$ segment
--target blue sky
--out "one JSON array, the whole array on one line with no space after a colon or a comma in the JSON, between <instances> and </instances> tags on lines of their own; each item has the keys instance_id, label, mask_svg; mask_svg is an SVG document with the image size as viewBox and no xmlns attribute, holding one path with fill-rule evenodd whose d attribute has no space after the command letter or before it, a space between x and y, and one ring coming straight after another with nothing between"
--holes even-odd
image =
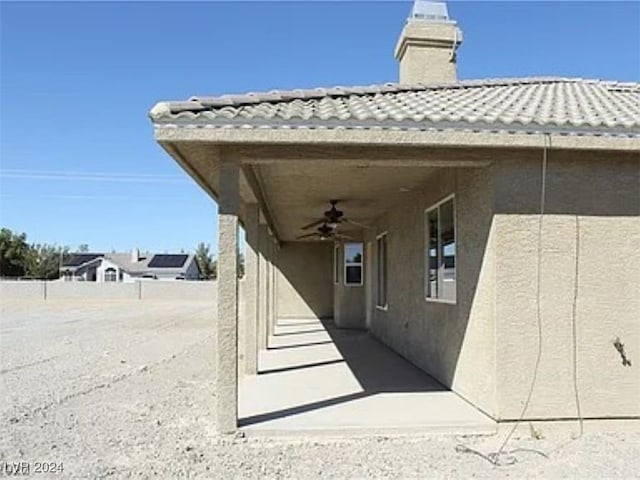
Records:
<instances>
[{"instance_id":1,"label":"blue sky","mask_svg":"<svg viewBox=\"0 0 640 480\"><path fill-rule=\"evenodd\" d=\"M215 245L217 211L214 202L195 185L155 143L147 112L159 100L184 99L190 96L305 87L372 84L397 80L397 67L392 51L412 2L238 2L0 3L0 160L0 225L28 234L29 241L65 244L74 248L86 242L94 251L127 251L134 247L157 252L191 250L201 241ZM471 78L549 75L640 81L640 2L474 2L449 1L450 15L459 22L465 37L458 56L458 78Z\"/></svg>"}]
</instances>

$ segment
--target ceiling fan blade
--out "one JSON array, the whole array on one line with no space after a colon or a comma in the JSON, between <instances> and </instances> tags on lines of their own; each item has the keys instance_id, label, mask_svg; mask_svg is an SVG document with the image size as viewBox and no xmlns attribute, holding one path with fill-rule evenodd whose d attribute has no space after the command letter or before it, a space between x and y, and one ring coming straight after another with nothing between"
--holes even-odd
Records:
<instances>
[{"instance_id":1,"label":"ceiling fan blade","mask_svg":"<svg viewBox=\"0 0 640 480\"><path fill-rule=\"evenodd\" d=\"M318 220L306 225L300 228L303 230L305 230L316 226L321 224L325 222L327 220L324 218Z\"/></svg>"},{"instance_id":2,"label":"ceiling fan blade","mask_svg":"<svg viewBox=\"0 0 640 480\"><path fill-rule=\"evenodd\" d=\"M355 221L344 218L343 217L342 222L343 222L351 224L358 227L366 229L370 229L371 227L368 225Z\"/></svg>"},{"instance_id":3,"label":"ceiling fan blade","mask_svg":"<svg viewBox=\"0 0 640 480\"><path fill-rule=\"evenodd\" d=\"M335 234L334 237L338 239L351 240L353 240L353 237L347 235L339 234Z\"/></svg>"},{"instance_id":4,"label":"ceiling fan blade","mask_svg":"<svg viewBox=\"0 0 640 480\"><path fill-rule=\"evenodd\" d=\"M311 234L302 235L295 238L298 240L311 237L318 236L318 234L316 233L309 233Z\"/></svg>"}]
</instances>

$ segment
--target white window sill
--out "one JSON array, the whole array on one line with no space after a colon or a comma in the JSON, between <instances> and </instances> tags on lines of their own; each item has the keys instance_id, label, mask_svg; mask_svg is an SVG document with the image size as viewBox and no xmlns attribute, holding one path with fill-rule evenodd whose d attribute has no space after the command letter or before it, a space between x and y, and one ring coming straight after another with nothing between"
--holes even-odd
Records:
<instances>
[{"instance_id":1,"label":"white window sill","mask_svg":"<svg viewBox=\"0 0 640 480\"><path fill-rule=\"evenodd\" d=\"M425 297L426 302L431 303L438 303L450 305L456 305L457 301L448 300L435 298Z\"/></svg>"}]
</instances>

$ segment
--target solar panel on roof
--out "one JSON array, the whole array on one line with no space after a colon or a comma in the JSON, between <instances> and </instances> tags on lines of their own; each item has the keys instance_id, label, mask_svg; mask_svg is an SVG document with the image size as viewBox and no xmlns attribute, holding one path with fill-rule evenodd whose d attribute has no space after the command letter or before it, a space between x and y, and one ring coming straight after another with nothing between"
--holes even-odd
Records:
<instances>
[{"instance_id":1,"label":"solar panel on roof","mask_svg":"<svg viewBox=\"0 0 640 480\"><path fill-rule=\"evenodd\" d=\"M74 254L69 260L65 262L63 266L72 267L76 267L81 265L85 263L105 255L101 253L81 253L79 254Z\"/></svg>"},{"instance_id":2,"label":"solar panel on roof","mask_svg":"<svg viewBox=\"0 0 640 480\"><path fill-rule=\"evenodd\" d=\"M185 254L156 254L153 258L148 265L148 267L153 268L178 268L183 266L189 256Z\"/></svg>"}]
</instances>

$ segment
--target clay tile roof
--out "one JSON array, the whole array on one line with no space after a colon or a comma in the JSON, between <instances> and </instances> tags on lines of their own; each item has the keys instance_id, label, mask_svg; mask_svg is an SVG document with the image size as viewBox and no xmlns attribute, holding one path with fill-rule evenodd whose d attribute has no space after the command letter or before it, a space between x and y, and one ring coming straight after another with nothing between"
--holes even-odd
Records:
<instances>
[{"instance_id":1,"label":"clay tile roof","mask_svg":"<svg viewBox=\"0 0 640 480\"><path fill-rule=\"evenodd\" d=\"M192 97L187 101L158 103L149 114L155 124L204 124L216 126L265 127L313 126L330 128L347 127L370 128L433 128L445 123L450 127L476 125L483 128L507 129L514 126L535 131L537 127L556 127L568 132L640 136L640 83L544 77L537 78L470 80L447 84L400 85L391 83L356 87L338 87L230 95L215 97Z\"/></svg>"}]
</instances>

